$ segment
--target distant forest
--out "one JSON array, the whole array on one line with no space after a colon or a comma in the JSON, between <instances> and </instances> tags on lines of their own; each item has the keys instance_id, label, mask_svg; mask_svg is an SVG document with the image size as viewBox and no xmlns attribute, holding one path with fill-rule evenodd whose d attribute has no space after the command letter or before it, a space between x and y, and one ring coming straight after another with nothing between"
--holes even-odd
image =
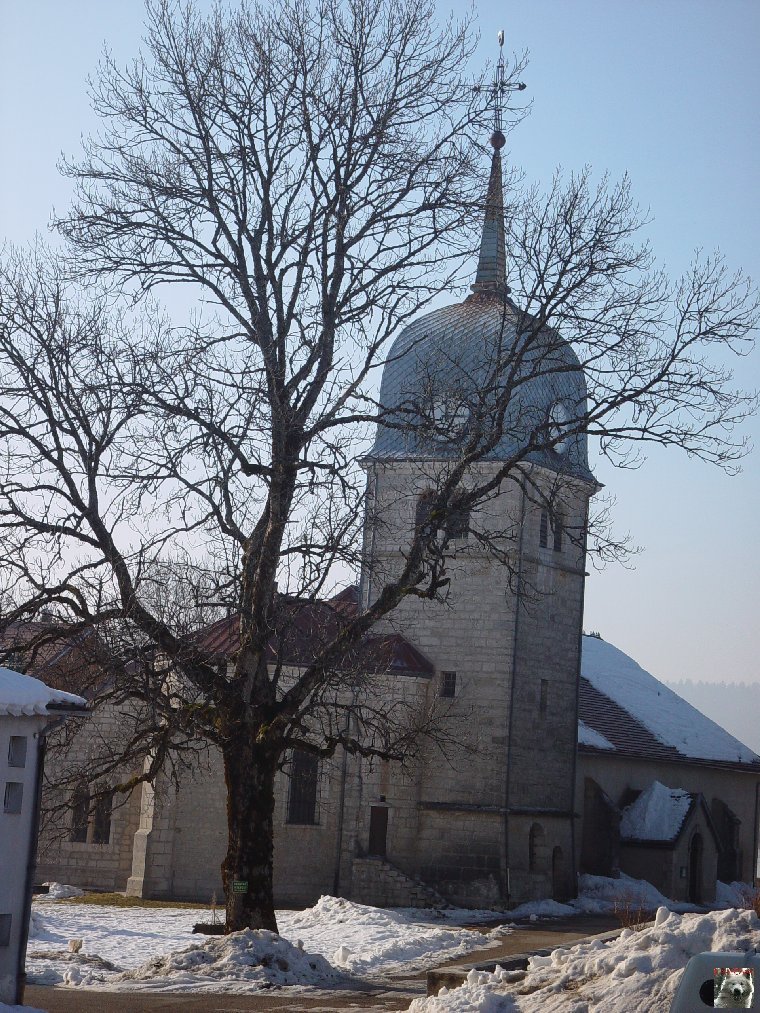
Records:
<instances>
[{"instance_id":1,"label":"distant forest","mask_svg":"<svg viewBox=\"0 0 760 1013\"><path fill-rule=\"evenodd\" d=\"M664 682L668 687L758 754L760 754L760 683L734 683L681 680L676 682Z\"/></svg>"}]
</instances>

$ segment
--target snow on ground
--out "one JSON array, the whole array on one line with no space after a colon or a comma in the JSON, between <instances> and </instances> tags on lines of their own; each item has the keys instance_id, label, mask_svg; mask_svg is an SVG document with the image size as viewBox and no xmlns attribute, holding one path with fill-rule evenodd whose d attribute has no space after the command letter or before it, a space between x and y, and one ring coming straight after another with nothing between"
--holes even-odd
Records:
<instances>
[{"instance_id":1,"label":"snow on ground","mask_svg":"<svg viewBox=\"0 0 760 1013\"><path fill-rule=\"evenodd\" d=\"M413 1000L408 1013L507 1013L511 1011L541 1011L545 1013L590 1013L599 1009L609 1013L626 1013L641 1008L645 999L647 1013L665 1013L669 1010L684 968L691 956L707 951L750 951L760 944L760 919L751 911L726 910L704 914L679 914L662 907L657 912L655 924L637 933L625 928L618 938L606 943L596 940L554 950L549 956L532 958L524 980L514 981L520 976L497 967L494 973L472 971L462 988L441 991L437 997Z\"/></svg>"},{"instance_id":2,"label":"snow on ground","mask_svg":"<svg viewBox=\"0 0 760 1013\"><path fill-rule=\"evenodd\" d=\"M650 883L622 876L618 879L582 875L580 896L566 905L549 900L531 902L508 912L449 910L443 912L415 909L379 909L328 896L306 910L277 912L281 934L247 931L223 938L192 935L193 923L210 919L203 909L99 906L37 897L33 907L27 962L28 982L121 990L186 991L250 991L283 985L331 987L347 976L375 979L437 966L493 944L510 929L506 923L487 933L463 929L462 924L503 918L503 922L613 911L617 902L658 912L657 925L637 934L625 930L617 942L583 944L534 961L525 984L507 987L507 975L476 973L454 1001L470 1005L413 1006L417 1011L553 1009L581 1013L597 1008L583 992L599 987L606 1002L606 978L614 979L629 1002L633 993L625 983L630 976L641 990L648 967L667 985L683 969L690 953L714 949L747 949L741 942L751 928L760 947L759 920L749 911L723 911L686 915L694 908L665 899ZM745 883L719 884L716 905L739 905L752 888ZM527 985L551 996L562 993L553 1007L532 1003L514 991ZM81 952L67 952L70 939L82 939ZM571 992L578 997L578 1005L563 1005ZM626 1009L624 1002L608 1009Z\"/></svg>"},{"instance_id":3,"label":"snow on ground","mask_svg":"<svg viewBox=\"0 0 760 1013\"><path fill-rule=\"evenodd\" d=\"M200 909L117 907L55 902L38 897L33 908L27 964L30 983L116 988L247 990L279 984L317 984L348 974L369 977L410 971L460 957L496 942L508 930L498 929L486 935L459 927L454 922L499 917L497 912L448 911L444 914L411 909L383 910L332 897L323 897L312 909L277 912L283 949L272 934L243 933L224 939L192 935L192 925L208 918ZM69 939L83 939L82 951L73 955L67 952ZM235 945L225 949L227 939L235 939ZM146 952L155 958L144 964Z\"/></svg>"},{"instance_id":4,"label":"snow on ground","mask_svg":"<svg viewBox=\"0 0 760 1013\"><path fill-rule=\"evenodd\" d=\"M685 756L717 760L751 762L758 759L755 753L639 666L636 662L613 645L595 637L583 636L581 675L589 680L594 687L624 708L652 732L660 742L673 746Z\"/></svg>"}]
</instances>

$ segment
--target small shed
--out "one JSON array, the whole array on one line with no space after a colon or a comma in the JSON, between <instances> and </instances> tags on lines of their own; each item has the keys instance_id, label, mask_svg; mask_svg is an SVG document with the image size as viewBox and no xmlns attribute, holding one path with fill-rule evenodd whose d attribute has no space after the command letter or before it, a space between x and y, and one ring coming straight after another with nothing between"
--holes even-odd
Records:
<instances>
[{"instance_id":1,"label":"small shed","mask_svg":"<svg viewBox=\"0 0 760 1013\"><path fill-rule=\"evenodd\" d=\"M709 903L715 900L715 883L720 843L710 812L702 795L679 788L671 788L656 780L623 809L620 824L621 861L629 874L649 881L664 895L675 900L696 903Z\"/></svg>"},{"instance_id":2,"label":"small shed","mask_svg":"<svg viewBox=\"0 0 760 1013\"><path fill-rule=\"evenodd\" d=\"M87 702L81 697L49 687L39 680L5 668L0 668L0 787L3 803L0 813L0 938L0 1003L17 1004L23 1001L24 968L39 817L40 797L46 733L68 716L87 713Z\"/></svg>"}]
</instances>

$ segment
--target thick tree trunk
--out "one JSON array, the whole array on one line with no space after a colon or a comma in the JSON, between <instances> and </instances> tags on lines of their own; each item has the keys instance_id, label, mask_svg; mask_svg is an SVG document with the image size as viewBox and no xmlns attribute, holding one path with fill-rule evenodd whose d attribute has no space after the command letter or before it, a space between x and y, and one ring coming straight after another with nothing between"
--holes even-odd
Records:
<instances>
[{"instance_id":1,"label":"thick tree trunk","mask_svg":"<svg viewBox=\"0 0 760 1013\"><path fill-rule=\"evenodd\" d=\"M270 749L265 750L251 743L250 734L234 740L223 752L227 791L228 849L221 869L226 898L226 932L247 928L265 928L277 932L272 885L274 785L277 755Z\"/></svg>"}]
</instances>

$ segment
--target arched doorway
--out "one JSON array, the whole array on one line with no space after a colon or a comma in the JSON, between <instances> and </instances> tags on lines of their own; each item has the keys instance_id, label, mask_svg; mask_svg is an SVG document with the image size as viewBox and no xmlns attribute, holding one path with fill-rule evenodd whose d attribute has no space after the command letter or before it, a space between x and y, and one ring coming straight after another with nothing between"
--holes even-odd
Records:
<instances>
[{"instance_id":1,"label":"arched doorway","mask_svg":"<svg viewBox=\"0 0 760 1013\"><path fill-rule=\"evenodd\" d=\"M701 903L702 881L702 862L703 844L701 834L695 833L692 838L689 848L689 879L688 900L692 903Z\"/></svg>"},{"instance_id":2,"label":"arched doorway","mask_svg":"<svg viewBox=\"0 0 760 1013\"><path fill-rule=\"evenodd\" d=\"M567 899L566 880L564 864L564 858L561 846L555 846L552 852L552 895L554 900L563 901Z\"/></svg>"}]
</instances>

